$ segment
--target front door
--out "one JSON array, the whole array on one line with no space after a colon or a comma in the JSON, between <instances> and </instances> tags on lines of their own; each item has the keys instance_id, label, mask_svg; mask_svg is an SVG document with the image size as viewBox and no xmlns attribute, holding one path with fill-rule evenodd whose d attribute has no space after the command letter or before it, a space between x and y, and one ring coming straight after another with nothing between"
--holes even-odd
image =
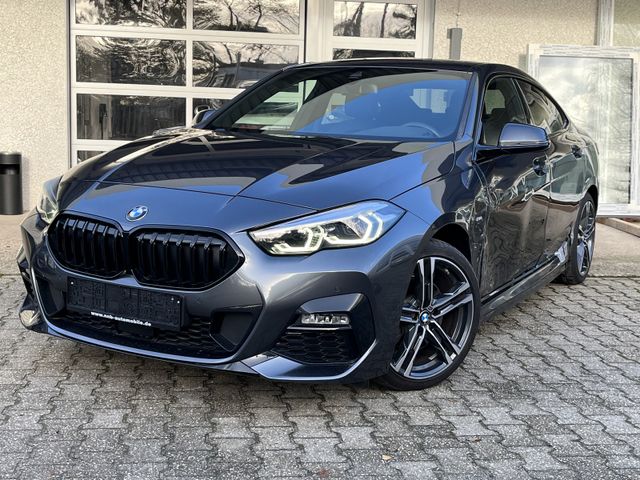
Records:
<instances>
[{"instance_id":1,"label":"front door","mask_svg":"<svg viewBox=\"0 0 640 480\"><path fill-rule=\"evenodd\" d=\"M481 284L482 295L487 294L510 284L516 278L535 267L541 257L545 244L545 224L548 205L548 195L545 188L548 183L548 170L546 153L538 151L495 154L477 157L477 162L485 181L490 213L485 228L485 240ZM507 77L498 77L490 82L484 97L480 144L497 146L503 126L508 123L527 123L527 117L521 97L513 80Z\"/></svg>"}]
</instances>

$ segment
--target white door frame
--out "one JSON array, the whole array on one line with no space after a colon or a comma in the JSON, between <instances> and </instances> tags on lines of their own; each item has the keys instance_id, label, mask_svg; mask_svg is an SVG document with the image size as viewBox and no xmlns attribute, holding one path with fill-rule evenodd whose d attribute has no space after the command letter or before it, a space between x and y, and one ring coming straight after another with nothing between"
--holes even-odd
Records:
<instances>
[{"instance_id":1,"label":"white door frame","mask_svg":"<svg viewBox=\"0 0 640 480\"><path fill-rule=\"evenodd\" d=\"M598 208L598 216L640 216L640 49L628 47L584 46L562 45L529 45L528 54L528 72L535 78L539 78L539 60L541 56L562 56L578 58L629 59L633 62L632 73L632 108L631 131L630 204L601 204Z\"/></svg>"}]
</instances>

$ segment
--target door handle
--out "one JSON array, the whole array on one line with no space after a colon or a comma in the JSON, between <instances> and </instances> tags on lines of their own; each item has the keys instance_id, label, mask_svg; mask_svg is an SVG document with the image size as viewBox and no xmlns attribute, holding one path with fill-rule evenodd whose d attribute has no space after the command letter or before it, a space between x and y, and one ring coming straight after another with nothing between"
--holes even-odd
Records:
<instances>
[{"instance_id":1,"label":"door handle","mask_svg":"<svg viewBox=\"0 0 640 480\"><path fill-rule=\"evenodd\" d=\"M535 173L542 176L547 174L549 169L546 156L540 156L542 157L538 157L533 160L533 169Z\"/></svg>"},{"instance_id":2,"label":"door handle","mask_svg":"<svg viewBox=\"0 0 640 480\"><path fill-rule=\"evenodd\" d=\"M573 154L576 158L581 158L583 154L581 147L577 145L572 145L571 149Z\"/></svg>"}]
</instances>

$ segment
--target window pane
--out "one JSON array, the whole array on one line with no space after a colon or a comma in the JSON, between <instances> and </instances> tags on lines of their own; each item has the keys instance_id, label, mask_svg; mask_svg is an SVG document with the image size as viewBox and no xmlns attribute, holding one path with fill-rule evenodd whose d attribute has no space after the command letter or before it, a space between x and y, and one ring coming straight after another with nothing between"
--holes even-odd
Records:
<instances>
[{"instance_id":1,"label":"window pane","mask_svg":"<svg viewBox=\"0 0 640 480\"><path fill-rule=\"evenodd\" d=\"M574 122L592 136L598 145L601 188L600 198L602 203L613 203L628 204L630 200L630 179L632 130L633 63L631 59L615 58L586 58L544 55L539 58L540 80L560 103Z\"/></svg>"},{"instance_id":2,"label":"window pane","mask_svg":"<svg viewBox=\"0 0 640 480\"><path fill-rule=\"evenodd\" d=\"M518 123L522 124L527 123L524 107L520 101L520 97L515 85L510 78L499 78L492 81L487 88L485 93L483 110L482 115L482 132L481 130L482 143L486 145L498 145L501 132L504 126L508 123Z\"/></svg>"},{"instance_id":3,"label":"window pane","mask_svg":"<svg viewBox=\"0 0 640 480\"><path fill-rule=\"evenodd\" d=\"M186 0L76 0L75 7L76 23L98 25L119 25L176 28L186 28Z\"/></svg>"},{"instance_id":4,"label":"window pane","mask_svg":"<svg viewBox=\"0 0 640 480\"><path fill-rule=\"evenodd\" d=\"M545 129L549 133L554 133L562 129L565 123L564 119L552 101L542 92L527 82L518 81L522 89L532 117L532 121L535 125Z\"/></svg>"},{"instance_id":5,"label":"window pane","mask_svg":"<svg viewBox=\"0 0 640 480\"><path fill-rule=\"evenodd\" d=\"M298 46L209 42L194 42L193 77L194 86L211 87L246 88L265 76L288 65L298 63Z\"/></svg>"},{"instance_id":6,"label":"window pane","mask_svg":"<svg viewBox=\"0 0 640 480\"><path fill-rule=\"evenodd\" d=\"M417 72L410 69L395 68L364 69L355 67L334 69L319 68L293 69L279 75L235 102L213 120L210 126L214 128L229 128L260 132L267 131L300 135L326 135L350 138L439 139L450 138L457 130L466 94L470 74L466 72Z\"/></svg>"},{"instance_id":7,"label":"window pane","mask_svg":"<svg viewBox=\"0 0 640 480\"><path fill-rule=\"evenodd\" d=\"M84 82L124 83L137 84L172 85L185 85L186 69L185 70L186 41L134 38L100 37L77 36L77 42L76 61L77 81Z\"/></svg>"},{"instance_id":8,"label":"window pane","mask_svg":"<svg viewBox=\"0 0 640 480\"><path fill-rule=\"evenodd\" d=\"M78 150L77 153L77 160L78 162L82 162L87 160L104 152L102 151L79 150Z\"/></svg>"},{"instance_id":9,"label":"window pane","mask_svg":"<svg viewBox=\"0 0 640 480\"><path fill-rule=\"evenodd\" d=\"M195 113L195 108L199 106L207 106L213 109L219 109L231 100L227 99L203 98L194 98L193 101L194 115Z\"/></svg>"},{"instance_id":10,"label":"window pane","mask_svg":"<svg viewBox=\"0 0 640 480\"><path fill-rule=\"evenodd\" d=\"M614 15L614 20L613 41L614 45L625 46L631 46L640 47L640 6L637 0L615 0Z\"/></svg>"},{"instance_id":11,"label":"window pane","mask_svg":"<svg viewBox=\"0 0 640 480\"><path fill-rule=\"evenodd\" d=\"M393 38L412 39L416 38L416 18L417 6L404 4L343 1L335 1L334 6L334 35L341 36L347 36L377 38Z\"/></svg>"},{"instance_id":12,"label":"window pane","mask_svg":"<svg viewBox=\"0 0 640 480\"><path fill-rule=\"evenodd\" d=\"M185 125L186 100L182 98L88 94L77 94L77 117L78 139L131 140L150 134L157 129Z\"/></svg>"},{"instance_id":13,"label":"window pane","mask_svg":"<svg viewBox=\"0 0 640 480\"><path fill-rule=\"evenodd\" d=\"M194 28L199 29L237 31L262 32L286 34L297 34L299 29L300 13L299 8L300 0L194 0Z\"/></svg>"},{"instance_id":14,"label":"window pane","mask_svg":"<svg viewBox=\"0 0 640 480\"><path fill-rule=\"evenodd\" d=\"M354 58L393 57L415 57L415 52L409 51L389 51L377 50L355 49L333 49L333 59L350 59Z\"/></svg>"}]
</instances>

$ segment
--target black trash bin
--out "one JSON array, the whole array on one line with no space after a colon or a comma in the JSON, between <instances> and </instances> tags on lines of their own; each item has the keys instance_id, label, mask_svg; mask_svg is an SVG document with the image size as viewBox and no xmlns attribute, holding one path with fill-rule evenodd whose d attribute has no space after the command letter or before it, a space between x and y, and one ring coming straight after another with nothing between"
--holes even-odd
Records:
<instances>
[{"instance_id":1,"label":"black trash bin","mask_svg":"<svg viewBox=\"0 0 640 480\"><path fill-rule=\"evenodd\" d=\"M22 181L21 168L22 158L20 153L10 152L0 152L0 215L17 215L23 213L22 198Z\"/></svg>"}]
</instances>

